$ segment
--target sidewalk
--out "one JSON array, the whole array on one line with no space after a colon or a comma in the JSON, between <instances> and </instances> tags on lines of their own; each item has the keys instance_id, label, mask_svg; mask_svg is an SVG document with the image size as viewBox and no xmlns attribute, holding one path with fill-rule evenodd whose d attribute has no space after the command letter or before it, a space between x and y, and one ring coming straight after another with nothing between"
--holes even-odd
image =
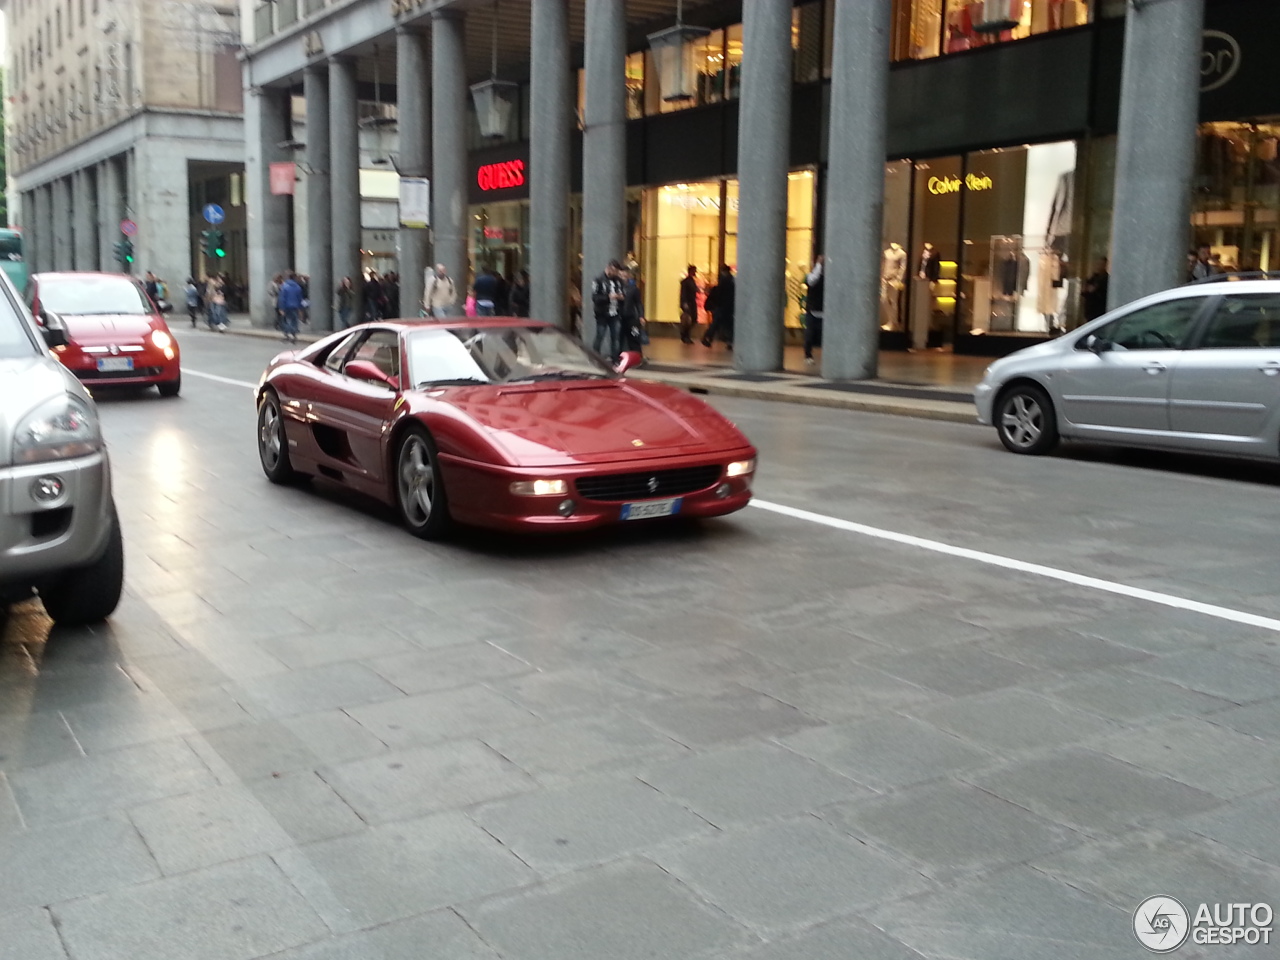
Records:
<instances>
[{"instance_id":1,"label":"sidewalk","mask_svg":"<svg viewBox=\"0 0 1280 960\"><path fill-rule=\"evenodd\" d=\"M687 345L674 338L656 337L646 349L646 366L628 372L629 377L665 383L699 394L757 399L967 423L975 422L976 413L972 400L972 388L981 378L990 358L955 356L937 350L917 353L881 352L878 379L867 381L831 381L819 376L820 365L806 367L800 346L784 347L784 371L765 373L740 373L734 369L732 353L719 343L709 350L699 344ZM251 327L247 314L232 314L228 333L279 340L277 331ZM308 343L320 336L303 331L299 339ZM175 330L182 331L181 324L174 323Z\"/></svg>"}]
</instances>

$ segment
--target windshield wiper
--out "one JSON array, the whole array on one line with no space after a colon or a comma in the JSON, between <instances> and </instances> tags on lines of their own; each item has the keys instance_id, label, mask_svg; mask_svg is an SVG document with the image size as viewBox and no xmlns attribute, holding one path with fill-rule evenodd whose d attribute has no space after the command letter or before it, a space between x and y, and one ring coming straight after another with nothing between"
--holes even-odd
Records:
<instances>
[{"instance_id":1,"label":"windshield wiper","mask_svg":"<svg viewBox=\"0 0 1280 960\"><path fill-rule=\"evenodd\" d=\"M449 386L457 386L479 384L489 384L491 381L481 379L473 377L459 377L459 378L435 380L424 381L417 384L416 389Z\"/></svg>"},{"instance_id":2,"label":"windshield wiper","mask_svg":"<svg viewBox=\"0 0 1280 960\"><path fill-rule=\"evenodd\" d=\"M508 383L516 383L563 380L600 379L606 378L604 374L583 372L557 371L530 375L506 381Z\"/></svg>"}]
</instances>

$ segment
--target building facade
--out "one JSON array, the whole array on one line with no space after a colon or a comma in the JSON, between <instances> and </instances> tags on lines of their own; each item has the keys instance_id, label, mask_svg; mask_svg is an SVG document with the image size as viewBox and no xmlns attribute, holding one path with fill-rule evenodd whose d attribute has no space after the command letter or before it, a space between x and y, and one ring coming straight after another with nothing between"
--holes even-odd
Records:
<instances>
[{"instance_id":1,"label":"building facade","mask_svg":"<svg viewBox=\"0 0 1280 960\"><path fill-rule=\"evenodd\" d=\"M257 5L246 72L271 124L246 131L260 164L297 158L275 146L319 107L327 111L329 170L302 163L330 190L327 216L296 224L294 236L306 235L312 268L331 238L331 262L348 272L371 259L350 248L362 225L351 214L340 224L339 164L370 153L340 142L368 129L372 115L398 173L432 180L433 229L400 228L395 251L409 304L423 263L440 258L458 280L482 262L510 275L531 268L537 314L561 321L605 259L626 257L639 269L650 323L676 323L678 283L691 263L709 280L720 264L740 264L740 226L767 206L779 208L767 229L779 296L774 320L789 337L798 332L805 294L804 276L825 244L824 211L832 194L858 195L865 185L832 180L829 163L832 66L843 54L834 28L837 0L789 1L770 41L785 73L783 109L752 110L749 145L777 142L785 147L785 176L768 196L740 193L744 59L751 17L779 3L686 0L684 74L676 86L648 37L675 22L675 0L584 0L356 0L274 0ZM1124 0L888 0L888 78L883 186L878 318L882 347L1000 354L1077 326L1085 312L1082 287L1109 251L1126 14ZM1277 269L1279 89L1267 75L1267 38L1280 35L1280 6L1268 0L1207 0L1204 22L1197 171L1186 245L1208 244L1226 267ZM262 277L298 261L284 230L263 227ZM508 106L480 116L467 88L497 74ZM261 173L264 222L284 209ZM335 105L334 80L354 90L355 105ZM828 324L840 321L840 304L827 303Z\"/></svg>"},{"instance_id":2,"label":"building facade","mask_svg":"<svg viewBox=\"0 0 1280 960\"><path fill-rule=\"evenodd\" d=\"M10 219L25 232L27 258L35 270L69 269L151 271L177 285L191 273L218 270L241 276L247 271L243 183L244 133L237 8L232 3L206 0L2 0L8 33L8 170L15 190ZM230 242L226 261L206 262L199 248L200 210L211 202L225 209L223 228ZM122 263L116 254L125 221L132 222L133 263Z\"/></svg>"}]
</instances>

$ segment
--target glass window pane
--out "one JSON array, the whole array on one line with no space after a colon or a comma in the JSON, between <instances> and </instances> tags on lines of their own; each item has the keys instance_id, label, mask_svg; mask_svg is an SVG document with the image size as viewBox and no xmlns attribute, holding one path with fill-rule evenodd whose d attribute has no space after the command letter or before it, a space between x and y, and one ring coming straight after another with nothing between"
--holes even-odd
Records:
<instances>
[{"instance_id":1,"label":"glass window pane","mask_svg":"<svg viewBox=\"0 0 1280 960\"><path fill-rule=\"evenodd\" d=\"M1208 327L1203 341L1200 345L1200 349L1246 348L1280 348L1280 295L1240 295L1227 297L1218 309Z\"/></svg>"},{"instance_id":2,"label":"glass window pane","mask_svg":"<svg viewBox=\"0 0 1280 960\"><path fill-rule=\"evenodd\" d=\"M1189 297L1165 302L1140 309L1103 326L1095 334L1099 339L1111 342L1115 350L1177 349L1184 340L1195 317L1205 302L1205 297Z\"/></svg>"}]
</instances>

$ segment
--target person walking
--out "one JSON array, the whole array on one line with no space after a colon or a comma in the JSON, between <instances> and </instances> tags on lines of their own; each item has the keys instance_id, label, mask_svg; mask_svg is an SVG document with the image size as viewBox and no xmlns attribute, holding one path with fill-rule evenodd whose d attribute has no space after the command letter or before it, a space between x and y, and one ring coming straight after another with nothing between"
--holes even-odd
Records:
<instances>
[{"instance_id":1,"label":"person walking","mask_svg":"<svg viewBox=\"0 0 1280 960\"><path fill-rule=\"evenodd\" d=\"M812 269L806 276L806 305L803 344L805 365L812 366L816 363L812 354L815 347L821 348L823 339L824 309L824 256L819 254Z\"/></svg>"},{"instance_id":2,"label":"person walking","mask_svg":"<svg viewBox=\"0 0 1280 960\"><path fill-rule=\"evenodd\" d=\"M301 285L297 281L293 272L289 271L281 285L277 306L281 316L281 328L285 342L298 342L298 331L299 315L302 308L303 294Z\"/></svg>"},{"instance_id":3,"label":"person walking","mask_svg":"<svg viewBox=\"0 0 1280 960\"><path fill-rule=\"evenodd\" d=\"M386 307L385 316L389 318L396 318L400 316L400 290L398 273L392 271L385 274L383 284Z\"/></svg>"},{"instance_id":4,"label":"person walking","mask_svg":"<svg viewBox=\"0 0 1280 960\"><path fill-rule=\"evenodd\" d=\"M641 355L641 364L643 364L643 345L647 338L642 296L634 270L624 267L620 277L623 289L623 297L620 307L622 339L621 352L633 352Z\"/></svg>"},{"instance_id":5,"label":"person walking","mask_svg":"<svg viewBox=\"0 0 1280 960\"><path fill-rule=\"evenodd\" d=\"M512 314L517 317L528 318L530 310L530 296L529 275L527 270L521 270L519 275L511 285L510 296L510 303Z\"/></svg>"},{"instance_id":6,"label":"person walking","mask_svg":"<svg viewBox=\"0 0 1280 960\"><path fill-rule=\"evenodd\" d=\"M424 292L422 308L426 316L443 319L449 316L457 300L457 292L453 279L449 276L443 263L436 263L433 270L428 268L424 280Z\"/></svg>"},{"instance_id":7,"label":"person walking","mask_svg":"<svg viewBox=\"0 0 1280 960\"><path fill-rule=\"evenodd\" d=\"M1084 281L1081 298L1084 318L1087 322L1103 315L1107 309L1109 281L1108 262L1107 258L1100 258L1094 272Z\"/></svg>"},{"instance_id":8,"label":"person walking","mask_svg":"<svg viewBox=\"0 0 1280 960\"><path fill-rule=\"evenodd\" d=\"M144 289L151 301L157 304L160 298L158 277L151 271L147 271L145 275Z\"/></svg>"},{"instance_id":9,"label":"person walking","mask_svg":"<svg viewBox=\"0 0 1280 960\"><path fill-rule=\"evenodd\" d=\"M222 333L226 333L227 325L226 285L223 278L215 275L208 279L206 286L206 322L210 329Z\"/></svg>"},{"instance_id":10,"label":"person walking","mask_svg":"<svg viewBox=\"0 0 1280 960\"><path fill-rule=\"evenodd\" d=\"M202 299L199 287L194 278L188 277L184 290L186 305L192 328L197 328Z\"/></svg>"},{"instance_id":11,"label":"person walking","mask_svg":"<svg viewBox=\"0 0 1280 960\"><path fill-rule=\"evenodd\" d=\"M280 289L284 279L283 274L279 274L274 275L267 288L266 296L271 314L273 318L273 323L276 329L281 329L281 317L278 305Z\"/></svg>"},{"instance_id":12,"label":"person walking","mask_svg":"<svg viewBox=\"0 0 1280 960\"><path fill-rule=\"evenodd\" d=\"M484 264L475 279L472 288L477 316L496 316L496 308L500 290L498 280L488 264Z\"/></svg>"},{"instance_id":13,"label":"person walking","mask_svg":"<svg viewBox=\"0 0 1280 960\"><path fill-rule=\"evenodd\" d=\"M351 277L344 276L335 291L334 305L337 312L340 325L338 329L346 329L352 325L355 293Z\"/></svg>"},{"instance_id":14,"label":"person walking","mask_svg":"<svg viewBox=\"0 0 1280 960\"><path fill-rule=\"evenodd\" d=\"M687 274L680 280L679 293L679 307L680 311L679 334L681 341L686 344L693 344L693 329L697 324L698 308L697 301L698 289L696 265L690 264L687 268Z\"/></svg>"},{"instance_id":15,"label":"person walking","mask_svg":"<svg viewBox=\"0 0 1280 960\"><path fill-rule=\"evenodd\" d=\"M732 269L727 265L721 265L716 284L707 295L704 306L711 314L712 320L701 340L702 346L711 348L718 334L730 350L733 346L734 322L736 291Z\"/></svg>"},{"instance_id":16,"label":"person walking","mask_svg":"<svg viewBox=\"0 0 1280 960\"><path fill-rule=\"evenodd\" d=\"M621 280L621 264L616 260L611 260L603 272L593 280L591 293L596 328L592 349L616 363L621 351L621 306L625 295ZM608 340L608 353L602 349Z\"/></svg>"},{"instance_id":17,"label":"person walking","mask_svg":"<svg viewBox=\"0 0 1280 960\"><path fill-rule=\"evenodd\" d=\"M381 280L375 270L369 269L363 290L364 322L373 322L382 318L385 296Z\"/></svg>"}]
</instances>

